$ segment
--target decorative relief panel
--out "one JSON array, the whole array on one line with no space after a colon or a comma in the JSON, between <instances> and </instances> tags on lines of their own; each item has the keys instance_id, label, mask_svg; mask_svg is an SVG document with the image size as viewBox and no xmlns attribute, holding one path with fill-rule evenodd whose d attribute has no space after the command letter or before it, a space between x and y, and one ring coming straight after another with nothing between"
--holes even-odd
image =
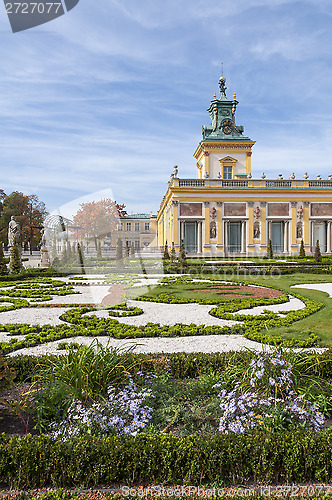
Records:
<instances>
[{"instance_id":1,"label":"decorative relief panel","mask_svg":"<svg viewBox=\"0 0 332 500\"><path fill-rule=\"evenodd\" d=\"M311 203L311 216L328 217L332 217L332 203Z\"/></svg>"},{"instance_id":2,"label":"decorative relief panel","mask_svg":"<svg viewBox=\"0 0 332 500\"><path fill-rule=\"evenodd\" d=\"M268 216L277 217L288 217L289 215L289 203L268 203Z\"/></svg>"},{"instance_id":3,"label":"decorative relief panel","mask_svg":"<svg viewBox=\"0 0 332 500\"><path fill-rule=\"evenodd\" d=\"M225 201L224 206L224 215L225 217L232 216L246 216L246 203L226 203Z\"/></svg>"},{"instance_id":4,"label":"decorative relief panel","mask_svg":"<svg viewBox=\"0 0 332 500\"><path fill-rule=\"evenodd\" d=\"M193 217L191 216L201 217L202 215L202 203L180 203L180 216L184 217L189 216Z\"/></svg>"}]
</instances>

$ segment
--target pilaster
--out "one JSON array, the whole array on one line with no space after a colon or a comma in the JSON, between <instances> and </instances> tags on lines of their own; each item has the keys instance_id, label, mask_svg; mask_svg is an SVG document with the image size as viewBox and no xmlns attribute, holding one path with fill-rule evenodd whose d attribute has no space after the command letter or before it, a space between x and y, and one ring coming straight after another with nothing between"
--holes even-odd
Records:
<instances>
[{"instance_id":1,"label":"pilaster","mask_svg":"<svg viewBox=\"0 0 332 500\"><path fill-rule=\"evenodd\" d=\"M210 246L210 212L209 208L210 206L210 202L208 201L204 201L204 224L205 228L204 233L204 247L209 248Z\"/></svg>"},{"instance_id":2,"label":"pilaster","mask_svg":"<svg viewBox=\"0 0 332 500\"><path fill-rule=\"evenodd\" d=\"M304 211L303 215L304 225L303 229L304 233L303 237L304 245L306 251L310 251L310 242L309 223L309 208L310 202L308 201L304 201Z\"/></svg>"},{"instance_id":3,"label":"pilaster","mask_svg":"<svg viewBox=\"0 0 332 500\"><path fill-rule=\"evenodd\" d=\"M222 251L223 249L223 227L222 214L222 210L223 202L217 202L217 250Z\"/></svg>"},{"instance_id":4,"label":"pilaster","mask_svg":"<svg viewBox=\"0 0 332 500\"><path fill-rule=\"evenodd\" d=\"M296 229L297 221L297 214L296 210L297 202L295 201L291 201L291 251L297 250L298 247L296 239L296 233L297 227Z\"/></svg>"},{"instance_id":5,"label":"pilaster","mask_svg":"<svg viewBox=\"0 0 332 500\"><path fill-rule=\"evenodd\" d=\"M204 178L207 173L208 175L209 179L211 177L210 166L210 153L208 151L204 151Z\"/></svg>"},{"instance_id":6,"label":"pilaster","mask_svg":"<svg viewBox=\"0 0 332 500\"><path fill-rule=\"evenodd\" d=\"M248 251L252 251L253 247L254 247L253 238L253 218L254 220L253 212L254 202L252 201L248 201Z\"/></svg>"},{"instance_id":7,"label":"pilaster","mask_svg":"<svg viewBox=\"0 0 332 500\"><path fill-rule=\"evenodd\" d=\"M172 236L172 241L169 242L170 246L171 245L173 241L175 246L179 246L179 237L178 230L179 232L178 214L179 202L176 200L172 200L173 221Z\"/></svg>"}]
</instances>

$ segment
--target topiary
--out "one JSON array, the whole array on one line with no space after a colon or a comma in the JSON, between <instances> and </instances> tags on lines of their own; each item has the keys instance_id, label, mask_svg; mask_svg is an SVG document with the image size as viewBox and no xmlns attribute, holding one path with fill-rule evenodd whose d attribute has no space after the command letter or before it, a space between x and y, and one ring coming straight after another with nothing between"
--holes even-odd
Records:
<instances>
[{"instance_id":1,"label":"topiary","mask_svg":"<svg viewBox=\"0 0 332 500\"><path fill-rule=\"evenodd\" d=\"M182 239L180 243L179 255L178 262L178 268L182 270L182 271L187 268L187 262L185 249L184 240Z\"/></svg>"},{"instance_id":2,"label":"topiary","mask_svg":"<svg viewBox=\"0 0 332 500\"><path fill-rule=\"evenodd\" d=\"M170 260L170 256L169 254L167 240L165 243L163 256L163 260L167 261L167 260L169 261Z\"/></svg>"},{"instance_id":3,"label":"topiary","mask_svg":"<svg viewBox=\"0 0 332 500\"><path fill-rule=\"evenodd\" d=\"M8 274L8 269L5 260L3 250L3 245L4 244L0 243L0 275Z\"/></svg>"},{"instance_id":4,"label":"topiary","mask_svg":"<svg viewBox=\"0 0 332 500\"><path fill-rule=\"evenodd\" d=\"M319 240L317 240L316 243L315 251L314 256L314 262L317 263L321 263L322 261L322 257L320 249Z\"/></svg>"},{"instance_id":5,"label":"topiary","mask_svg":"<svg viewBox=\"0 0 332 500\"><path fill-rule=\"evenodd\" d=\"M271 239L268 240L267 257L269 259L273 259L273 252L272 243Z\"/></svg>"},{"instance_id":6,"label":"topiary","mask_svg":"<svg viewBox=\"0 0 332 500\"><path fill-rule=\"evenodd\" d=\"M12 248L10 258L10 269L11 273L20 273L23 269L20 256L18 247L16 242L15 242L13 247Z\"/></svg>"},{"instance_id":7,"label":"topiary","mask_svg":"<svg viewBox=\"0 0 332 500\"><path fill-rule=\"evenodd\" d=\"M302 238L301 242L299 254L299 258L305 258L305 252L303 239Z\"/></svg>"}]
</instances>

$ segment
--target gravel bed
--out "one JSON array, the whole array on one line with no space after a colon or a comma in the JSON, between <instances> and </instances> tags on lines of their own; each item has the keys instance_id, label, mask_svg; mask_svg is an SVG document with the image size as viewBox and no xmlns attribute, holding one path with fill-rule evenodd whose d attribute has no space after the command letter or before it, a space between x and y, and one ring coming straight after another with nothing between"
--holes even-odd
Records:
<instances>
[{"instance_id":1,"label":"gravel bed","mask_svg":"<svg viewBox=\"0 0 332 500\"><path fill-rule=\"evenodd\" d=\"M170 353L181 352L192 353L197 352L210 353L219 352L240 351L250 349L260 352L261 351L267 352L275 349L273 346L263 345L237 335L212 335L208 336L192 336L177 338L168 338L162 337L138 339L134 340L126 339L121 340L103 336L99 337L84 337L80 336L60 341L63 343L77 342L81 344L89 345L96 340L104 346L122 348L128 348L135 345L134 352L139 353ZM50 343L30 348L25 348L9 354L9 356L26 355L63 354L65 351L56 349L58 342L50 342ZM320 353L326 349L318 348L310 348L309 351ZM291 349L295 351L303 351L303 349Z\"/></svg>"}]
</instances>

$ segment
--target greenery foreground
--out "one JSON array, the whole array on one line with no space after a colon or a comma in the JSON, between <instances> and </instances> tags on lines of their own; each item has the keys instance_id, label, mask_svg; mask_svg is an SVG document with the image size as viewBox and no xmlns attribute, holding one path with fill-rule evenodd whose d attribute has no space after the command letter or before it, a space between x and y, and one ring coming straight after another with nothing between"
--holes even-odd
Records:
<instances>
[{"instance_id":1,"label":"greenery foreground","mask_svg":"<svg viewBox=\"0 0 332 500\"><path fill-rule=\"evenodd\" d=\"M332 474L332 436L329 424L332 414L332 362L331 349L321 354L275 348L272 353L247 351L238 353L142 355L100 346L96 338L91 347L68 345L65 355L35 358L31 356L1 357L0 382L3 387L27 382L32 385L18 400L5 402L9 411L17 415L25 424L32 418L37 435L23 438L1 435L0 440L0 487L24 489L54 487L60 491L46 497L56 499L76 497L73 493L60 492L61 487L86 488L102 484L123 485L178 484L225 488L237 485L263 484L330 483ZM300 274L279 276L242 276L219 292L215 288L216 275L202 277L211 279L210 283L194 283L186 277L166 278L163 284L147 291L139 299L176 303L197 302L214 304L216 317L223 317L246 306L285 302L289 294L304 299L308 314L288 315L289 325L278 323L281 319L270 313L245 325L271 338L306 342L311 335L317 346L332 347L331 322L331 300L326 293L313 290L291 288L295 284L332 282L330 275ZM84 319L84 313L94 307L71 307L66 314L72 324L59 331L58 340L86 331L91 335L120 334L116 316L142 314L140 309L123 306L110 308L110 319ZM75 290L59 280L52 282L47 278L11 283L8 308L36 307L39 301L49 300L55 295L68 295ZM15 335L24 333L33 345L49 341L47 327L29 333L27 325L14 325L7 329L14 337L9 347L17 349ZM281 291L278 297L254 297L246 290L241 298L237 297L242 284L258 284ZM291 497L330 498L326 488L301 491L291 491ZM152 325L146 335L165 333L168 337L173 330ZM132 330L122 331L120 338L135 338ZM239 498L244 496L224 492L214 495ZM35 304L29 305L26 299L33 297ZM129 284L126 298L139 298L131 296ZM174 330L174 337L181 329L181 325ZM5 290L1 302L9 295ZM212 288L208 296L205 289Z\"/></svg>"}]
</instances>

